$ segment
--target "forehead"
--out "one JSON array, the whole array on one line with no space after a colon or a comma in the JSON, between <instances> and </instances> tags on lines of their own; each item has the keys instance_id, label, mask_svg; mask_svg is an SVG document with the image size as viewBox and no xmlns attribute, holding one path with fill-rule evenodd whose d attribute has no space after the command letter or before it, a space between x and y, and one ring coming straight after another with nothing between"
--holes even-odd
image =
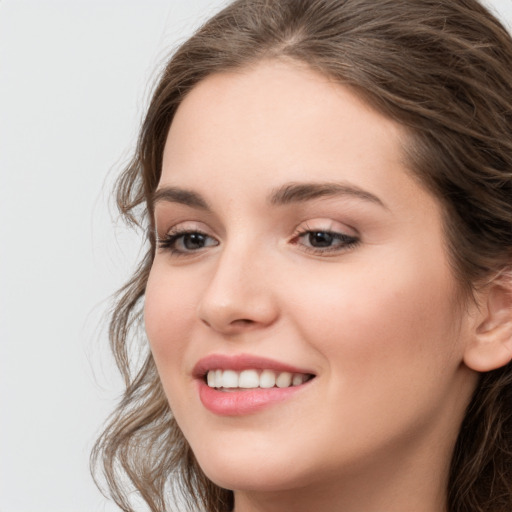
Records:
<instances>
[{"instance_id":1,"label":"forehead","mask_svg":"<svg viewBox=\"0 0 512 512\"><path fill-rule=\"evenodd\" d=\"M374 186L376 180L389 189L396 185L389 174L389 169L405 170L402 145L407 138L404 130L397 124L383 116L370 107L351 90L300 63L293 61L268 60L236 71L211 75L196 86L184 100L178 109L170 129L165 147L161 183L197 185L229 176L230 186L235 188L238 181L248 186L259 187L263 184L276 188L282 181L309 180L332 181L338 179L356 181L359 186Z\"/></svg>"}]
</instances>

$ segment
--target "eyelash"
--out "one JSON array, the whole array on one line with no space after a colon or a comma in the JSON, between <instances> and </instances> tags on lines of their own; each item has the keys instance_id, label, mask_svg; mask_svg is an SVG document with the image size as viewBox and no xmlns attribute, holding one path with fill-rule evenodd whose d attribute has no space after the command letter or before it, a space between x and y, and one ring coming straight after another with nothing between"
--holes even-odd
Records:
<instances>
[{"instance_id":1,"label":"eyelash","mask_svg":"<svg viewBox=\"0 0 512 512\"><path fill-rule=\"evenodd\" d=\"M208 239L215 240L216 243L211 245L218 245L218 242L212 237L200 230L194 229L177 229L167 234L162 238L157 238L158 247L163 250L168 251L174 256L187 256L192 254L203 248L195 250L191 249L187 250L176 249L176 245L179 240L191 235L199 235Z\"/></svg>"},{"instance_id":2,"label":"eyelash","mask_svg":"<svg viewBox=\"0 0 512 512\"><path fill-rule=\"evenodd\" d=\"M199 230L179 230L177 229L167 234L162 238L157 238L158 249L170 252L174 256L188 256L198 252L205 247L216 246L220 243L209 235ZM297 231L292 236L291 243L295 245L299 245L298 241L305 236L311 236L315 234L327 235L333 239L330 241L339 241L338 245L325 247L321 248L308 246L302 243L302 250L315 255L326 255L330 253L339 253L350 250L361 242L358 237L353 236L331 230L313 229L307 227ZM207 239L214 240L215 244L205 245L197 249L187 249L189 250L177 249L176 246L180 239L184 240L186 236L192 235L199 235Z\"/></svg>"},{"instance_id":3,"label":"eyelash","mask_svg":"<svg viewBox=\"0 0 512 512\"><path fill-rule=\"evenodd\" d=\"M358 237L327 229L313 229L306 226L306 227L297 231L293 236L292 243L298 245L298 240L306 236L310 236L317 234L327 235L332 238L333 241L338 241L339 245L321 248L313 247L302 244L302 250L317 255L321 255L338 254L350 250L359 244L360 240Z\"/></svg>"}]
</instances>

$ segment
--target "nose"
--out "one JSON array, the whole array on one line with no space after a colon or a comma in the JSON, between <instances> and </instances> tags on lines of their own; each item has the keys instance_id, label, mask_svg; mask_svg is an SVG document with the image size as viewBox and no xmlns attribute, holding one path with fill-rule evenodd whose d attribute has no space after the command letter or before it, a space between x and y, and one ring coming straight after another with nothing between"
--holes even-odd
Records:
<instances>
[{"instance_id":1,"label":"nose","mask_svg":"<svg viewBox=\"0 0 512 512\"><path fill-rule=\"evenodd\" d=\"M275 293L276 284L270 276L272 274L268 260L249 253L250 251L233 248L223 250L216 261L212 271L210 280L198 305L198 315L200 320L209 327L219 333L227 335L234 335L251 330L271 326L280 315Z\"/></svg>"}]
</instances>

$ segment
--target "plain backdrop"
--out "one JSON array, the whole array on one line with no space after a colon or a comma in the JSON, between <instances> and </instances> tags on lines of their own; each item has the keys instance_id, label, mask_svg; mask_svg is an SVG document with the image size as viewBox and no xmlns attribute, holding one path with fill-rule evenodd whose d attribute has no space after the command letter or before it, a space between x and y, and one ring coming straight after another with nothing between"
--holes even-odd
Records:
<instances>
[{"instance_id":1,"label":"plain backdrop","mask_svg":"<svg viewBox=\"0 0 512 512\"><path fill-rule=\"evenodd\" d=\"M0 512L93 512L118 510L95 488L88 471L88 454L98 431L122 390L108 350L106 336L101 324L111 294L128 276L140 251L139 235L127 231L118 221L109 200L113 180L132 150L156 72L172 49L226 2L217 0L0 0ZM488 0L508 25L512 26L512 0Z\"/></svg>"}]
</instances>

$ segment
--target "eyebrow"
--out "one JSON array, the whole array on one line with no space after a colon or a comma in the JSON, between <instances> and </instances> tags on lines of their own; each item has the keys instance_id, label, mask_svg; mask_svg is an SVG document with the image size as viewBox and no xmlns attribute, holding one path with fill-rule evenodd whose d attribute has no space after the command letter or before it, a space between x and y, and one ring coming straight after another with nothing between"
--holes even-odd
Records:
<instances>
[{"instance_id":1,"label":"eyebrow","mask_svg":"<svg viewBox=\"0 0 512 512\"><path fill-rule=\"evenodd\" d=\"M284 205L294 203L306 202L312 200L323 197L350 196L374 203L386 209L387 208L383 201L375 195L363 189L348 183L335 183L327 182L325 183L292 183L286 184L274 190L270 196L269 201L270 205Z\"/></svg>"},{"instance_id":2,"label":"eyebrow","mask_svg":"<svg viewBox=\"0 0 512 512\"><path fill-rule=\"evenodd\" d=\"M297 183L294 182L285 184L272 191L268 199L268 203L272 206L278 206L296 203L301 203L324 197L349 196L371 202L387 209L382 200L375 195L363 189L351 184L343 183L333 183L329 182L325 183ZM199 194L191 190L181 188L172 186L158 188L154 193L152 199L153 204L160 202L166 202L177 203L203 210L210 211L211 209L206 200Z\"/></svg>"},{"instance_id":3,"label":"eyebrow","mask_svg":"<svg viewBox=\"0 0 512 512\"><path fill-rule=\"evenodd\" d=\"M182 204L194 208L205 210L210 210L208 203L203 199L201 195L193 191L176 187L167 186L158 189L153 193L152 202L153 205L159 202L169 202Z\"/></svg>"}]
</instances>

